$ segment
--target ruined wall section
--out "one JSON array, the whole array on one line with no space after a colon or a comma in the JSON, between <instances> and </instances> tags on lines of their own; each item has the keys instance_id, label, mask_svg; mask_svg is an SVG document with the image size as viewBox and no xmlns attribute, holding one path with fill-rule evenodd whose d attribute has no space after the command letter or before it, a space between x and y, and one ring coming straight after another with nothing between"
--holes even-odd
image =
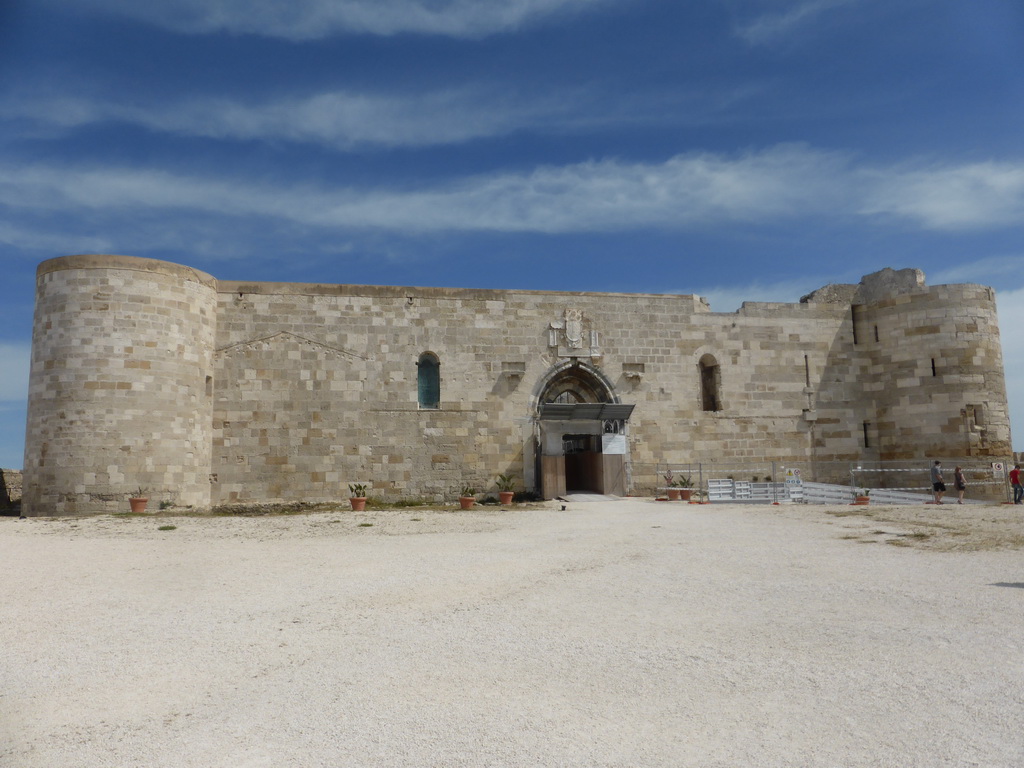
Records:
<instances>
[{"instance_id":1,"label":"ruined wall section","mask_svg":"<svg viewBox=\"0 0 1024 768\"><path fill-rule=\"evenodd\" d=\"M892 296L864 305L858 316L858 345L871 362L863 383L865 394L874 398L879 458L895 460L925 457L972 456L1004 457L1010 453L1010 429L1000 340L994 294L991 288L978 285L963 284L937 286Z\"/></svg>"},{"instance_id":2,"label":"ruined wall section","mask_svg":"<svg viewBox=\"0 0 1024 768\"><path fill-rule=\"evenodd\" d=\"M209 505L213 354L216 318L216 292L213 278L196 270L151 259L92 255L64 257L43 262L38 269L24 469L23 513L27 515L68 515L127 510L126 498L141 485L151 498L202 508Z\"/></svg>"},{"instance_id":3,"label":"ruined wall section","mask_svg":"<svg viewBox=\"0 0 1024 768\"><path fill-rule=\"evenodd\" d=\"M20 513L23 484L23 474L21 470L5 469L0 469L0 514L16 514Z\"/></svg>"}]
</instances>

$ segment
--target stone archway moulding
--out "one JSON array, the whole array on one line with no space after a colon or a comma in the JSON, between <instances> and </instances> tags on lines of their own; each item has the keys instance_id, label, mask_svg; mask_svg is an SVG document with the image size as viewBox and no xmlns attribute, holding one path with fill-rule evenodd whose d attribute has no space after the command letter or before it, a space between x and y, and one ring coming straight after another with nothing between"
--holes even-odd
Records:
<instances>
[{"instance_id":1,"label":"stone archway moulding","mask_svg":"<svg viewBox=\"0 0 1024 768\"><path fill-rule=\"evenodd\" d=\"M621 400L612 383L601 371L587 363L574 360L566 360L551 367L535 384L530 397L530 413L535 417L539 414L542 398L545 392L562 377L571 372L582 373L584 377L590 379L595 389L601 388L607 396L607 402L618 404Z\"/></svg>"}]
</instances>

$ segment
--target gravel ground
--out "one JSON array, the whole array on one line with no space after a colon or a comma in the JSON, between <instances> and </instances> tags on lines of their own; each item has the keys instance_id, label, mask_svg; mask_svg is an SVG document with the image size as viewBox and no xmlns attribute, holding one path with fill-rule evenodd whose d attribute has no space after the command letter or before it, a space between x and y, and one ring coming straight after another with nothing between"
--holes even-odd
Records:
<instances>
[{"instance_id":1,"label":"gravel ground","mask_svg":"<svg viewBox=\"0 0 1024 768\"><path fill-rule=\"evenodd\" d=\"M0 767L13 768L324 766L895 766L1021 766L1024 762L1024 565L1021 515L1012 507L840 507L692 505L631 500L464 512L415 510L375 512L323 511L292 516L222 517L151 516L21 520L0 517L0 560L4 572L0 620Z\"/></svg>"}]
</instances>

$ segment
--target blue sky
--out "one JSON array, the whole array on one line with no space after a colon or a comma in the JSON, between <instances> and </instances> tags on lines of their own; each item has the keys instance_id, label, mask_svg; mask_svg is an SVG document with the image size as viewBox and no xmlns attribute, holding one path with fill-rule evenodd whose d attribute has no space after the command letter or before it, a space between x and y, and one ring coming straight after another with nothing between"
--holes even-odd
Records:
<instances>
[{"instance_id":1,"label":"blue sky","mask_svg":"<svg viewBox=\"0 0 1024 768\"><path fill-rule=\"evenodd\" d=\"M182 262L224 279L604 291L697 293L709 297L714 311L734 311L742 300L791 301L828 282L852 282L881 267L921 267L930 283L979 282L997 288L1015 439L1024 437L1024 219L1024 5L1017 0L216 0L0 0L0 242L5 278L0 343L0 466L21 467L35 266L50 256L100 251Z\"/></svg>"}]
</instances>

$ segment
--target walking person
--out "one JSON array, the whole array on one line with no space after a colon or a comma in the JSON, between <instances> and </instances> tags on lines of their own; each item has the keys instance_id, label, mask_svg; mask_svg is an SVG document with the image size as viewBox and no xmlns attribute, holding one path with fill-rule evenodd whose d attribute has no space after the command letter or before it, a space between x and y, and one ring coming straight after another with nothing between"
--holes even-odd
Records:
<instances>
[{"instance_id":1,"label":"walking person","mask_svg":"<svg viewBox=\"0 0 1024 768\"><path fill-rule=\"evenodd\" d=\"M931 468L930 473L933 490L934 504L943 504L942 497L946 490L943 478L940 461L936 460Z\"/></svg>"},{"instance_id":2,"label":"walking person","mask_svg":"<svg viewBox=\"0 0 1024 768\"><path fill-rule=\"evenodd\" d=\"M967 486L965 477L961 466L955 466L954 483L958 496L957 504L963 504L963 498Z\"/></svg>"},{"instance_id":3,"label":"walking person","mask_svg":"<svg viewBox=\"0 0 1024 768\"><path fill-rule=\"evenodd\" d=\"M1021 469L1019 464L1015 464L1013 469L1009 473L1009 477L1013 493L1013 504L1021 504L1024 497L1024 488L1021 484Z\"/></svg>"}]
</instances>

